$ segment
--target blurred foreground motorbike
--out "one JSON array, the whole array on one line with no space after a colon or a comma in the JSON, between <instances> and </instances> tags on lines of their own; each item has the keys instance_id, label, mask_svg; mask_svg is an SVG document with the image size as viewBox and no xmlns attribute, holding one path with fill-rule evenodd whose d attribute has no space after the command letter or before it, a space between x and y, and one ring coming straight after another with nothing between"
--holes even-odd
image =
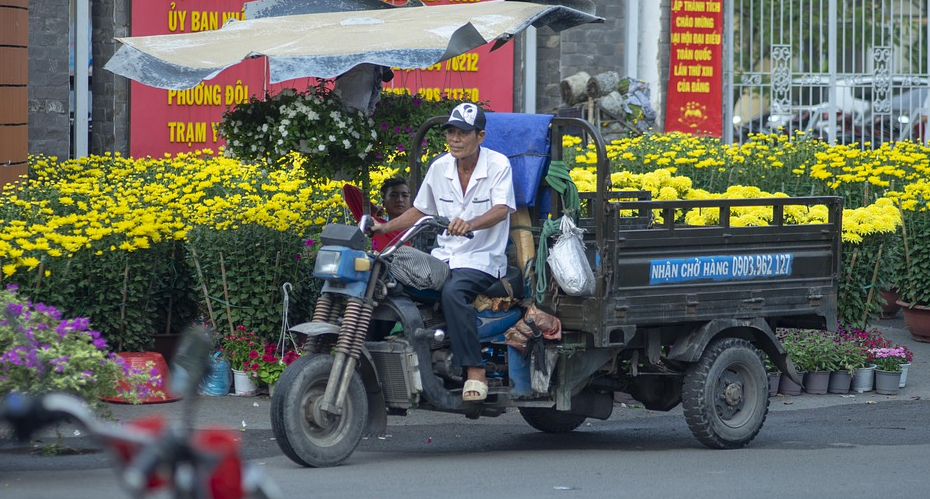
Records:
<instances>
[{"instance_id":1,"label":"blurred foreground motorbike","mask_svg":"<svg viewBox=\"0 0 930 499\"><path fill-rule=\"evenodd\" d=\"M185 398L184 421L178 426L171 426L163 415L150 416L122 425L98 420L82 399L62 393L29 394L11 393L0 404L0 421L9 425L20 440L28 440L43 428L67 421L82 427L102 443L112 454L120 481L133 497L161 496L204 499L274 498L282 497L274 484L256 468L241 459L238 437L232 429L215 429L192 430L193 407L197 388L207 370L212 343L204 334L188 333L180 343L171 372L171 392Z\"/></svg>"}]
</instances>

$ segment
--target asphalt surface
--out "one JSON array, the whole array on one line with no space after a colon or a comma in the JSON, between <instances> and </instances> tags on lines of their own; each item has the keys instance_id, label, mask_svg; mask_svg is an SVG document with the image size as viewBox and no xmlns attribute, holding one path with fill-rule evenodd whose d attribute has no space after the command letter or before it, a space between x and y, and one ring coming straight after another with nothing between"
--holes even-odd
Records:
<instances>
[{"instance_id":1,"label":"asphalt surface","mask_svg":"<svg viewBox=\"0 0 930 499\"><path fill-rule=\"evenodd\" d=\"M266 394L249 396L198 396L189 401L138 405L108 404L115 422L127 422L154 415L162 415L173 425L196 428L217 427L232 428L241 433L244 454L250 459L280 455L271 432L270 399ZM873 391L860 394L837 395L833 394L786 396L780 394L770 399L770 418L795 418L801 416L775 413L804 410L804 417L815 417L818 412L831 416L858 409L850 406L886 410L872 405L890 402L912 401L922 408L924 401L930 400L930 344L915 342L907 331L900 316L879 321L873 325L894 342L908 346L914 352L914 360L908 371L906 386L896 395L879 395ZM469 420L460 415L413 410L405 417L389 416L387 438L397 442L407 427L437 424L451 424L480 433L482 425L512 425L516 419L523 425L521 418L512 411L500 417ZM75 469L107 466L109 456L100 450L100 445L75 427L63 425L57 430L64 438L65 444L77 453L73 456L62 456L66 461L55 460L55 466L64 465ZM40 436L40 442L24 443L0 440L0 471L24 470L33 465L44 467L42 457L31 458L42 444L57 440L56 431L49 431ZM624 420L641 420L663 415L681 415L680 406L668 413L649 411L634 402L628 404L617 402L610 420L603 422L594 421L585 424L601 425ZM375 438L359 448L377 448L379 443ZM184 413L192 410L193 418L187 418Z\"/></svg>"}]
</instances>

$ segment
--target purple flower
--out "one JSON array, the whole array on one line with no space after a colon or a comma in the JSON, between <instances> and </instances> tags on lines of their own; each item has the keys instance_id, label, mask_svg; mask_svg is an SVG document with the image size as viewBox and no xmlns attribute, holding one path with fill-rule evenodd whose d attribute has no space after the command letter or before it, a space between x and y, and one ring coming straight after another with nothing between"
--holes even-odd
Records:
<instances>
[{"instance_id":1,"label":"purple flower","mask_svg":"<svg viewBox=\"0 0 930 499\"><path fill-rule=\"evenodd\" d=\"M400 129L401 130L399 126L395 126L394 129L394 133L400 133Z\"/></svg>"},{"instance_id":2,"label":"purple flower","mask_svg":"<svg viewBox=\"0 0 930 499\"><path fill-rule=\"evenodd\" d=\"M301 257L300 253L296 253L298 254L295 254L295 259L300 261Z\"/></svg>"},{"instance_id":3,"label":"purple flower","mask_svg":"<svg viewBox=\"0 0 930 499\"><path fill-rule=\"evenodd\" d=\"M107 343L105 339L101 338L98 338L92 342L95 347L100 350L106 350Z\"/></svg>"},{"instance_id":4,"label":"purple flower","mask_svg":"<svg viewBox=\"0 0 930 499\"><path fill-rule=\"evenodd\" d=\"M48 315L53 319L57 321L61 319L61 312L52 306L48 306L43 303L37 303L34 307L37 312L43 313Z\"/></svg>"},{"instance_id":5,"label":"purple flower","mask_svg":"<svg viewBox=\"0 0 930 499\"><path fill-rule=\"evenodd\" d=\"M382 122L381 125L381 130L385 130L386 131L389 127L388 123L386 122Z\"/></svg>"},{"instance_id":6,"label":"purple flower","mask_svg":"<svg viewBox=\"0 0 930 499\"><path fill-rule=\"evenodd\" d=\"M410 126L408 125L404 127L404 131L408 133L410 133L412 130Z\"/></svg>"},{"instance_id":7,"label":"purple flower","mask_svg":"<svg viewBox=\"0 0 930 499\"><path fill-rule=\"evenodd\" d=\"M14 316L20 316L23 312L24 307L21 303L12 302L7 305L7 312Z\"/></svg>"},{"instance_id":8,"label":"purple flower","mask_svg":"<svg viewBox=\"0 0 930 499\"><path fill-rule=\"evenodd\" d=\"M401 144L397 146L397 151L400 152L404 152L405 150L405 146Z\"/></svg>"},{"instance_id":9,"label":"purple flower","mask_svg":"<svg viewBox=\"0 0 930 499\"><path fill-rule=\"evenodd\" d=\"M305 246L312 246L315 244L315 240L311 239L307 239L305 242Z\"/></svg>"},{"instance_id":10,"label":"purple flower","mask_svg":"<svg viewBox=\"0 0 930 499\"><path fill-rule=\"evenodd\" d=\"M68 355L56 358L50 360L49 363L55 366L55 373L63 373L65 366L69 359Z\"/></svg>"}]
</instances>

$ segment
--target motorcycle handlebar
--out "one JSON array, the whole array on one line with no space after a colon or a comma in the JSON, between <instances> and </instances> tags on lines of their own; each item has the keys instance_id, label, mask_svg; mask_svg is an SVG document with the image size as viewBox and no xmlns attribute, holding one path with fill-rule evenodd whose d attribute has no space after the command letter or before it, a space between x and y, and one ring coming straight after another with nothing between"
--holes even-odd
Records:
<instances>
[{"instance_id":1,"label":"motorcycle handlebar","mask_svg":"<svg viewBox=\"0 0 930 499\"><path fill-rule=\"evenodd\" d=\"M119 473L121 480L136 497L149 492L154 474L167 470L168 482L157 487L171 487L171 495L178 497L211 497L215 499L228 499L210 490L192 491L191 487L210 487L209 480L199 480L195 483L174 474L179 464L186 463L194 469L209 475L213 471L218 458L216 454L231 451L202 448L196 442L196 433L185 430L172 431L169 427L153 432L97 420L85 402L75 396L57 393L34 395L11 393L0 402L0 422L8 422L19 440L29 440L44 428L65 421L73 422L107 445L122 449L133 448L138 450L123 465ZM242 468L242 489L234 497L275 498L282 496L276 486L262 473L248 464L240 461Z\"/></svg>"},{"instance_id":2,"label":"motorcycle handlebar","mask_svg":"<svg viewBox=\"0 0 930 499\"><path fill-rule=\"evenodd\" d=\"M381 256L388 256L425 229L433 228L445 231L451 222L445 217L431 216L427 215L422 217L418 220L399 237L395 239L392 245L388 246L385 250L381 252ZM359 223L359 227L364 233L368 234L367 229L363 228L363 223L365 223L367 216L363 216ZM470 239L474 237L473 231L468 231L462 236Z\"/></svg>"}]
</instances>

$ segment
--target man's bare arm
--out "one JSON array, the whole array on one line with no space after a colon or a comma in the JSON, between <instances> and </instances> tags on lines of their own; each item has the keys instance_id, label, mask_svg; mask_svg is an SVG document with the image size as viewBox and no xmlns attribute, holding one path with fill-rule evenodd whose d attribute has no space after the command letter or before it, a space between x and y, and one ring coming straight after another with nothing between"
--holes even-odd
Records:
<instances>
[{"instance_id":1,"label":"man's bare arm","mask_svg":"<svg viewBox=\"0 0 930 499\"><path fill-rule=\"evenodd\" d=\"M417 220L426 215L413 206L398 217L390 220L383 224L375 223L371 230L372 234L382 234L402 230L411 227Z\"/></svg>"}]
</instances>

